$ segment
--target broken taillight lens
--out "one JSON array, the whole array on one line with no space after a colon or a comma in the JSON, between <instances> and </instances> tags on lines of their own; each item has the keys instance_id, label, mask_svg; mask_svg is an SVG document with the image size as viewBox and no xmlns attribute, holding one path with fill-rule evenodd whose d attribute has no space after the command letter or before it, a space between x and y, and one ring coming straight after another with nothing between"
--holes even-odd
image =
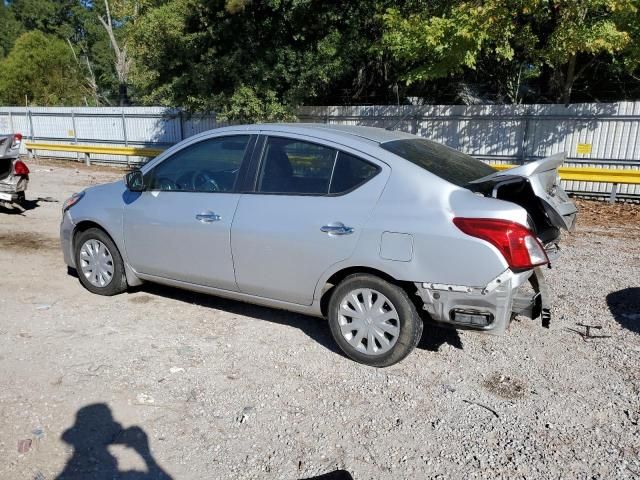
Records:
<instances>
[{"instance_id":1,"label":"broken taillight lens","mask_svg":"<svg viewBox=\"0 0 640 480\"><path fill-rule=\"evenodd\" d=\"M29 174L30 172L27 166L23 161L19 160L15 162L14 167L14 175L19 176L25 176Z\"/></svg>"},{"instance_id":2,"label":"broken taillight lens","mask_svg":"<svg viewBox=\"0 0 640 480\"><path fill-rule=\"evenodd\" d=\"M548 263L548 258L543 247L533 233L523 225L508 220L485 218L454 218L453 223L462 231L468 235L487 241L496 247L505 258L511 269L518 270L528 269Z\"/></svg>"}]
</instances>

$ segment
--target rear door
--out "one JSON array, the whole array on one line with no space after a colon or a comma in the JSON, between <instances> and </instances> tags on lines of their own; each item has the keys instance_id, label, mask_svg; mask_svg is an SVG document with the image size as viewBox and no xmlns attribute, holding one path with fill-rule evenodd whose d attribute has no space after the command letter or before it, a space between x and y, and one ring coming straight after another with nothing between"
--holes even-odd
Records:
<instances>
[{"instance_id":1,"label":"rear door","mask_svg":"<svg viewBox=\"0 0 640 480\"><path fill-rule=\"evenodd\" d=\"M126 252L130 263L137 272L144 274L229 290L237 290L230 244L230 230L240 194L235 191L244 159L249 153L251 143L249 135L233 135L205 139L189 145L166 158L145 174L145 191L140 193L127 192L126 205L124 212L124 231Z\"/></svg>"},{"instance_id":2,"label":"rear door","mask_svg":"<svg viewBox=\"0 0 640 480\"><path fill-rule=\"evenodd\" d=\"M389 173L389 166L362 158L352 152L340 151L329 144L310 140L306 137L290 135L271 135L262 139L261 154L254 168L254 182L250 192L243 194L239 202L231 233L232 246L236 276L240 292L302 305L310 305L318 279L328 267L349 257L357 244L361 230L381 193Z\"/></svg>"}]
</instances>

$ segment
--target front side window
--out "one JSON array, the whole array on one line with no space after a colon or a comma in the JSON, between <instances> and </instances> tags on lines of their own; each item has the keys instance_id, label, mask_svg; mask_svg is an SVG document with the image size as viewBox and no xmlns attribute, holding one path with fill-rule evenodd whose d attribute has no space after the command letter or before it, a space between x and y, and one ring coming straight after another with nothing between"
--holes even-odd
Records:
<instances>
[{"instance_id":1,"label":"front side window","mask_svg":"<svg viewBox=\"0 0 640 480\"><path fill-rule=\"evenodd\" d=\"M309 194L322 195L327 194L337 152L331 148L298 140L275 137L269 137L266 143L258 177L257 191L267 193Z\"/></svg>"},{"instance_id":2,"label":"front side window","mask_svg":"<svg viewBox=\"0 0 640 480\"><path fill-rule=\"evenodd\" d=\"M468 155L446 146L429 140L416 138L398 140L382 143L380 147L397 155L411 162L449 182L459 186L464 186L471 182L496 172L494 168Z\"/></svg>"},{"instance_id":3,"label":"front side window","mask_svg":"<svg viewBox=\"0 0 640 480\"><path fill-rule=\"evenodd\" d=\"M221 137L205 140L189 146L179 151L159 164L151 171L149 179L149 190L193 192L228 192L233 190L249 139L248 135L235 136Z\"/></svg>"}]
</instances>

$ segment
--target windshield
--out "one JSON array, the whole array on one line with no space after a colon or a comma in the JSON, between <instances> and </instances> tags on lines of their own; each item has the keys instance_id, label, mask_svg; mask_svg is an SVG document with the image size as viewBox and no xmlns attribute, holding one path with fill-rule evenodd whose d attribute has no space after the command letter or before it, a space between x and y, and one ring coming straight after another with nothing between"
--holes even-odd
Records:
<instances>
[{"instance_id":1,"label":"windshield","mask_svg":"<svg viewBox=\"0 0 640 480\"><path fill-rule=\"evenodd\" d=\"M393 153L458 186L464 186L471 182L496 172L494 168L468 155L446 146L421 138L405 139L386 142L379 145L384 149Z\"/></svg>"}]
</instances>

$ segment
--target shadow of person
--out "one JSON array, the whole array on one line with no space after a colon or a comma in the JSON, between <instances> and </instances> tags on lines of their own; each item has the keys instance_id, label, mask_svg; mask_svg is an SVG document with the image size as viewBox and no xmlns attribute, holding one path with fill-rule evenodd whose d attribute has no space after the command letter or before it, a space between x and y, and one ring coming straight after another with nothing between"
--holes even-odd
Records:
<instances>
[{"instance_id":1,"label":"shadow of person","mask_svg":"<svg viewBox=\"0 0 640 480\"><path fill-rule=\"evenodd\" d=\"M607 295L606 300L609 308L616 321L623 327L640 335L640 287L632 287L612 292Z\"/></svg>"},{"instance_id":2,"label":"shadow of person","mask_svg":"<svg viewBox=\"0 0 640 480\"><path fill-rule=\"evenodd\" d=\"M147 434L139 427L135 426L125 429L113 419L110 408L102 403L88 405L77 411L75 424L63 433L62 440L74 447L74 453L65 466L64 470L55 478L58 480L170 480L171 478L157 463L151 454ZM132 449L143 459L146 466L146 472L133 470L129 471L120 471L118 467L118 461L108 450L109 445L121 445Z\"/></svg>"}]
</instances>

